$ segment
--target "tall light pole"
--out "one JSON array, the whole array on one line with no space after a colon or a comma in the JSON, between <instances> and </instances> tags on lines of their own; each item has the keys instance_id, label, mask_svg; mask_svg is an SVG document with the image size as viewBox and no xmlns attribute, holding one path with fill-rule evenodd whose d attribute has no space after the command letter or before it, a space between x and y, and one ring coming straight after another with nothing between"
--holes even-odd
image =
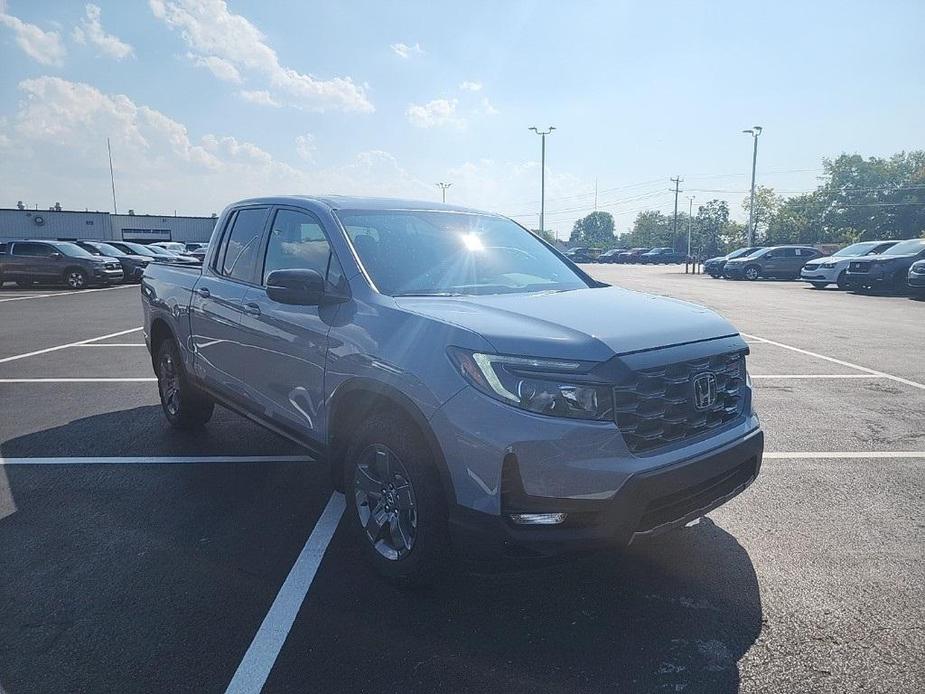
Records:
<instances>
[{"instance_id":1,"label":"tall light pole","mask_svg":"<svg viewBox=\"0 0 925 694\"><path fill-rule=\"evenodd\" d=\"M539 131L536 126L528 128L541 136L542 143L541 148L541 205L539 223L541 232L545 230L544 224L545 200L545 150L546 152L545 142L546 136L550 134L556 128L550 125L546 131Z\"/></svg>"},{"instance_id":2,"label":"tall light pole","mask_svg":"<svg viewBox=\"0 0 925 694\"><path fill-rule=\"evenodd\" d=\"M687 248L687 252L688 260L691 256L691 242L692 220L692 206L695 196L689 196L689 214L688 231Z\"/></svg>"},{"instance_id":3,"label":"tall light pole","mask_svg":"<svg viewBox=\"0 0 925 694\"><path fill-rule=\"evenodd\" d=\"M446 204L446 190L453 184L451 183L439 182L435 184L441 189L442 193L442 202Z\"/></svg>"},{"instance_id":4,"label":"tall light pole","mask_svg":"<svg viewBox=\"0 0 925 694\"><path fill-rule=\"evenodd\" d=\"M114 214L117 214L116 194L114 180L114 173L113 168L111 146L109 137L107 137L107 146L109 157L109 165L111 177L111 182L113 202L113 210Z\"/></svg>"},{"instance_id":5,"label":"tall light pole","mask_svg":"<svg viewBox=\"0 0 925 694\"><path fill-rule=\"evenodd\" d=\"M753 156L751 182L750 202L749 209L749 223L747 235L747 246L751 247L754 246L754 228L753 224L754 214L755 192L756 165L757 157L758 139L763 129L761 126L754 126L741 132L752 135L753 139Z\"/></svg>"}]
</instances>

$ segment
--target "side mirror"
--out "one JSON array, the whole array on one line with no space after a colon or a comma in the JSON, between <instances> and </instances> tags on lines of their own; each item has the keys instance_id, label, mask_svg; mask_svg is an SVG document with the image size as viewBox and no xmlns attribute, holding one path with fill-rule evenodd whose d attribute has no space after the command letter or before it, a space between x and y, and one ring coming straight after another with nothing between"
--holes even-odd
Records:
<instances>
[{"instance_id":1,"label":"side mirror","mask_svg":"<svg viewBox=\"0 0 925 694\"><path fill-rule=\"evenodd\" d=\"M271 272L267 278L266 285L267 296L272 300L279 303L293 305L316 306L321 304L324 293L325 281L321 274L314 270L308 269L284 269Z\"/></svg>"}]
</instances>

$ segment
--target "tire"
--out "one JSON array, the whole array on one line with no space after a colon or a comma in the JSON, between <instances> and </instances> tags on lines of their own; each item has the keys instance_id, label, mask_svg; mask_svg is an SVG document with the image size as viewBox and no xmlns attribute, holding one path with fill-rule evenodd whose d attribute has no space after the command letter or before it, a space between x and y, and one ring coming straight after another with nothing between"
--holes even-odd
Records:
<instances>
[{"instance_id":1,"label":"tire","mask_svg":"<svg viewBox=\"0 0 925 694\"><path fill-rule=\"evenodd\" d=\"M761 271L759 266L755 265L750 265L745 268L743 272L743 276L746 280L753 281L757 280L761 275Z\"/></svg>"},{"instance_id":2,"label":"tire","mask_svg":"<svg viewBox=\"0 0 925 694\"><path fill-rule=\"evenodd\" d=\"M824 289L827 285L827 283L815 282L811 282L813 283L810 283L813 289L820 290Z\"/></svg>"},{"instance_id":3,"label":"tire","mask_svg":"<svg viewBox=\"0 0 925 694\"><path fill-rule=\"evenodd\" d=\"M900 271L895 274L891 283L892 287L891 288L895 294L906 294L909 289L907 281L907 271Z\"/></svg>"},{"instance_id":4,"label":"tire","mask_svg":"<svg viewBox=\"0 0 925 694\"><path fill-rule=\"evenodd\" d=\"M396 412L381 412L372 416L361 425L346 449L344 483L350 532L367 561L378 574L399 587L423 586L436 582L450 566L449 537L446 500L431 451L418 430Z\"/></svg>"},{"instance_id":5,"label":"tire","mask_svg":"<svg viewBox=\"0 0 925 694\"><path fill-rule=\"evenodd\" d=\"M843 269L839 274L836 280L836 284L839 290L844 290L848 288L846 273Z\"/></svg>"},{"instance_id":6,"label":"tire","mask_svg":"<svg viewBox=\"0 0 925 694\"><path fill-rule=\"evenodd\" d=\"M85 288L88 283L87 273L83 270L79 268L70 268L64 272L64 283L71 289L77 290Z\"/></svg>"},{"instance_id":7,"label":"tire","mask_svg":"<svg viewBox=\"0 0 925 694\"><path fill-rule=\"evenodd\" d=\"M214 402L190 383L184 369L177 345L172 339L166 339L158 347L155 364L160 400L166 418L173 427L180 429L193 429L202 427L212 416L214 409Z\"/></svg>"}]
</instances>

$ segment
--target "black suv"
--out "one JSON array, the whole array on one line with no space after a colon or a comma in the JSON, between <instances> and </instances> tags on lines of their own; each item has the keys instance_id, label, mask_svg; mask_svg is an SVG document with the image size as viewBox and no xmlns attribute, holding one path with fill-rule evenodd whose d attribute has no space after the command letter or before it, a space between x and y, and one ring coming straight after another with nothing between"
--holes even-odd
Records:
<instances>
[{"instance_id":1,"label":"black suv","mask_svg":"<svg viewBox=\"0 0 925 694\"><path fill-rule=\"evenodd\" d=\"M724 269L724 276L734 279L743 278L749 280L756 280L760 278L794 279L799 278L803 266L807 261L824 256L822 252L810 246L789 245L770 247L747 256L727 260Z\"/></svg>"},{"instance_id":2,"label":"black suv","mask_svg":"<svg viewBox=\"0 0 925 694\"><path fill-rule=\"evenodd\" d=\"M74 242L95 256L100 257L112 258L119 262L122 268L125 281L140 282L145 268L154 258L133 254L128 254L106 242L78 240Z\"/></svg>"},{"instance_id":3,"label":"black suv","mask_svg":"<svg viewBox=\"0 0 925 694\"><path fill-rule=\"evenodd\" d=\"M113 258L97 257L72 242L17 240L0 243L0 282L11 280L21 287L30 286L35 283L54 284L64 284L73 289L81 289L92 284L105 285L122 282L123 272L119 262Z\"/></svg>"},{"instance_id":4,"label":"black suv","mask_svg":"<svg viewBox=\"0 0 925 694\"><path fill-rule=\"evenodd\" d=\"M680 253L669 247L655 248L647 252L640 255L638 259L643 264L672 264L683 263L687 258L686 254Z\"/></svg>"},{"instance_id":5,"label":"black suv","mask_svg":"<svg viewBox=\"0 0 925 694\"><path fill-rule=\"evenodd\" d=\"M850 261L846 273L846 284L848 288L863 292L880 289L902 292L908 289L907 280L911 266L919 260L925 259L925 238L903 240L877 256L870 258L858 258Z\"/></svg>"},{"instance_id":6,"label":"black suv","mask_svg":"<svg viewBox=\"0 0 925 694\"><path fill-rule=\"evenodd\" d=\"M726 255L707 259L703 264L703 270L714 278L718 279L723 276L725 266L727 261L738 258L742 258L753 254L764 247L746 247L737 249Z\"/></svg>"}]
</instances>

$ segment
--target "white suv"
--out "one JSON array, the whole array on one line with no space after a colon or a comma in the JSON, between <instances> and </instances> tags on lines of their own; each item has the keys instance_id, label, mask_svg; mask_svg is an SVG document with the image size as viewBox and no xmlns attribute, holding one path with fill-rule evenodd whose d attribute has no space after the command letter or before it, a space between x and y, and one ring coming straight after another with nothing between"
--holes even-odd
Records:
<instances>
[{"instance_id":1,"label":"white suv","mask_svg":"<svg viewBox=\"0 0 925 694\"><path fill-rule=\"evenodd\" d=\"M880 254L899 242L894 240L872 241L855 243L844 248L831 255L807 262L801 270L801 280L809 282L815 289L823 289L828 285L834 283L841 289L846 289L846 271L850 260L854 258Z\"/></svg>"}]
</instances>

